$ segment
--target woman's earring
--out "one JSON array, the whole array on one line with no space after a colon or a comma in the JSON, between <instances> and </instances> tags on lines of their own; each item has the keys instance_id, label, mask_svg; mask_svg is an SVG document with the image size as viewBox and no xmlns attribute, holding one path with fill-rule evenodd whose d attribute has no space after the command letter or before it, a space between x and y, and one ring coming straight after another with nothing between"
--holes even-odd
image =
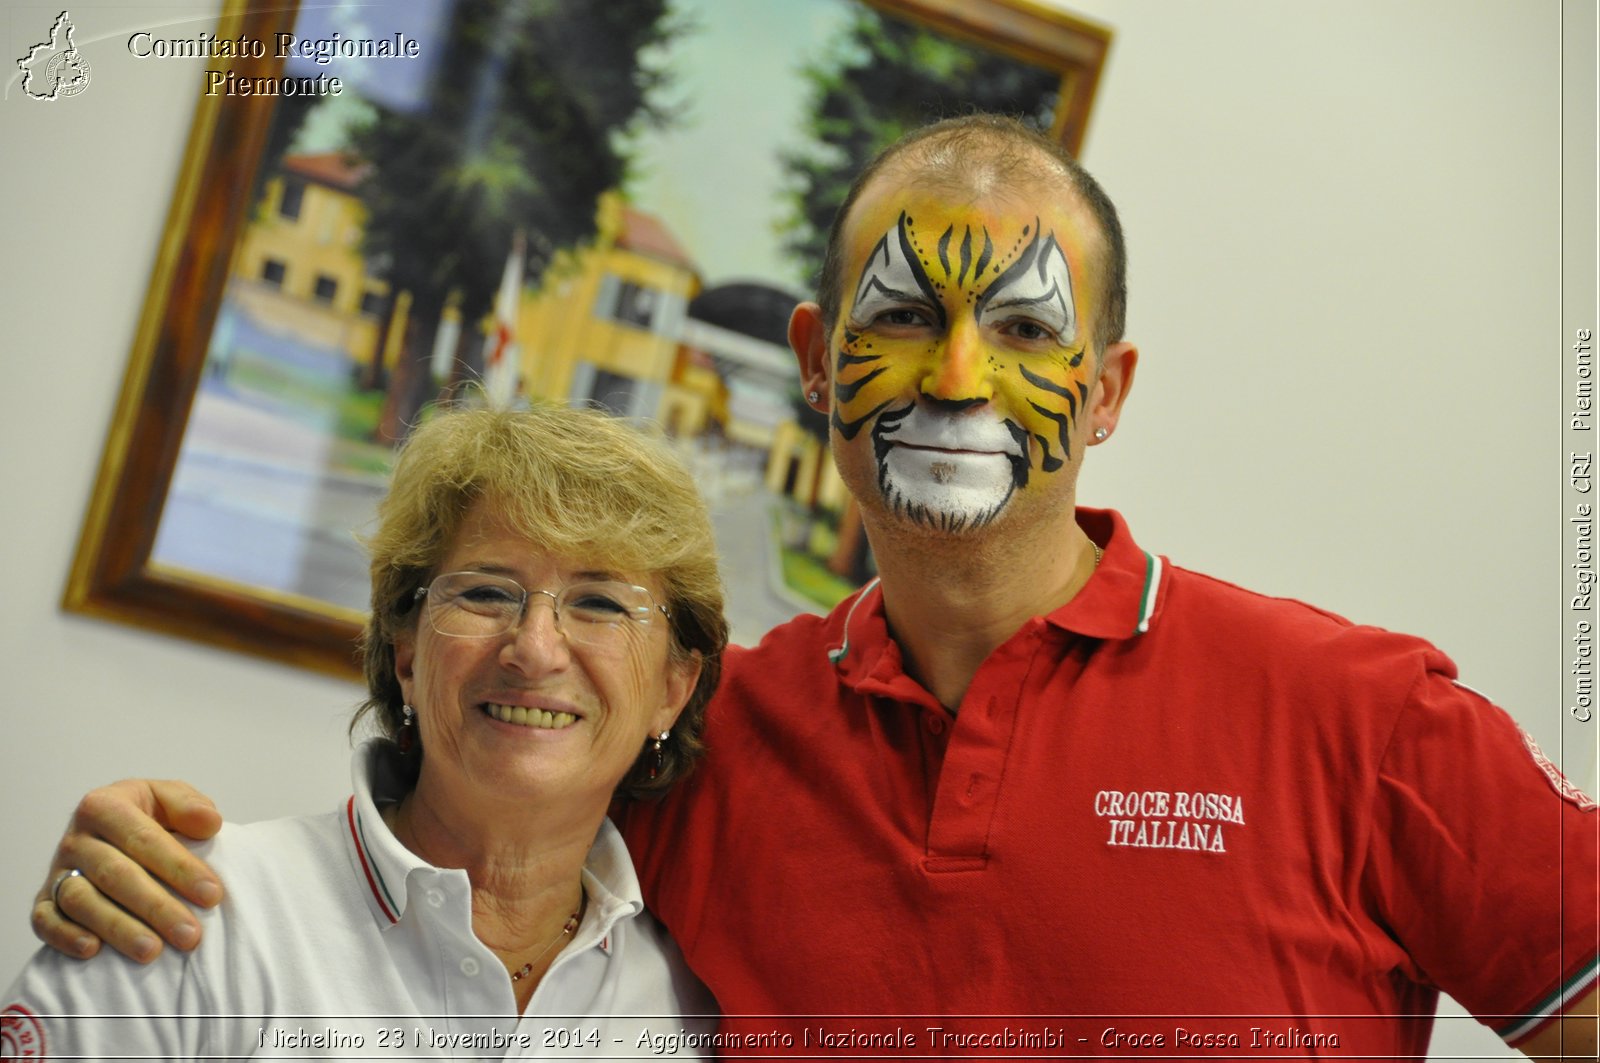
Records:
<instances>
[{"instance_id":1,"label":"woman's earring","mask_svg":"<svg viewBox=\"0 0 1600 1063\"><path fill-rule=\"evenodd\" d=\"M1094 438L1098 441L1103 441L1109 436L1109 431L1106 427L1102 426L1096 429L1094 433Z\"/></svg>"},{"instance_id":2,"label":"woman's earring","mask_svg":"<svg viewBox=\"0 0 1600 1063\"><path fill-rule=\"evenodd\" d=\"M399 749L402 753L409 753L413 746L416 732L415 723L415 710L408 704L402 705L403 721L396 741Z\"/></svg>"},{"instance_id":3,"label":"woman's earring","mask_svg":"<svg viewBox=\"0 0 1600 1063\"><path fill-rule=\"evenodd\" d=\"M664 767L663 744L670 736L670 731L663 731L653 739L652 744L653 761L649 771L649 779L656 779Z\"/></svg>"},{"instance_id":4,"label":"woman's earring","mask_svg":"<svg viewBox=\"0 0 1600 1063\"><path fill-rule=\"evenodd\" d=\"M808 392L807 398L810 403L815 404L820 401L820 394L817 390L813 389Z\"/></svg>"}]
</instances>

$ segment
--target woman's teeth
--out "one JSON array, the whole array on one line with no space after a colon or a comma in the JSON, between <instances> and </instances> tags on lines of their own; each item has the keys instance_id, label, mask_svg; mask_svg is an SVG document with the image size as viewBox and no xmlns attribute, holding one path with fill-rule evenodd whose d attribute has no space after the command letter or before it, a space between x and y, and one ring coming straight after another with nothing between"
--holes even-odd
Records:
<instances>
[{"instance_id":1,"label":"woman's teeth","mask_svg":"<svg viewBox=\"0 0 1600 1063\"><path fill-rule=\"evenodd\" d=\"M574 714L563 712L553 712L536 708L532 709L519 706L509 706L491 703L486 705L487 713L501 722L544 729L557 729L566 727L575 722L576 718Z\"/></svg>"}]
</instances>

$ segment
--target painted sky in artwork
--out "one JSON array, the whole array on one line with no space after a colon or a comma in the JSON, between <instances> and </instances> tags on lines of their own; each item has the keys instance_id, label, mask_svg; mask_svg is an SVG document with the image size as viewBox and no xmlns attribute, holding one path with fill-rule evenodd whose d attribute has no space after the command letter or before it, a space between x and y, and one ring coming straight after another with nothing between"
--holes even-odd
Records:
<instances>
[{"instance_id":1,"label":"painted sky in artwork","mask_svg":"<svg viewBox=\"0 0 1600 1063\"><path fill-rule=\"evenodd\" d=\"M803 65L825 54L847 24L852 7L843 0L783 0L779 3L744 0L674 0L674 14L696 28L673 43L664 61L675 82L662 102L681 105L681 117L669 130L645 133L634 140L638 161L628 192L634 200L663 219L697 259L708 284L757 278L799 290L804 288L798 267L780 253L779 223L785 212L780 151L801 146L808 99L799 73Z\"/></svg>"}]
</instances>

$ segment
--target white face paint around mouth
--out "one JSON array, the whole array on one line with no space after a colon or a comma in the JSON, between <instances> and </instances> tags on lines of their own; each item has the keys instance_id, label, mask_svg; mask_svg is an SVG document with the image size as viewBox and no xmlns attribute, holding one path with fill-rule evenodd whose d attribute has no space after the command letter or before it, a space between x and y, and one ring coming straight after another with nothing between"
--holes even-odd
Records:
<instances>
[{"instance_id":1,"label":"white face paint around mouth","mask_svg":"<svg viewBox=\"0 0 1600 1063\"><path fill-rule=\"evenodd\" d=\"M577 717L570 713L489 703L484 706L486 713L501 722L539 729L562 729L576 722Z\"/></svg>"},{"instance_id":2,"label":"white face paint around mouth","mask_svg":"<svg viewBox=\"0 0 1600 1063\"><path fill-rule=\"evenodd\" d=\"M1016 468L1026 460L1019 441L998 418L974 414L945 414L914 406L904 416L884 415L874 436L879 455L879 480L885 499L896 512L944 531L972 530L990 521L1007 502L1016 484Z\"/></svg>"}]
</instances>

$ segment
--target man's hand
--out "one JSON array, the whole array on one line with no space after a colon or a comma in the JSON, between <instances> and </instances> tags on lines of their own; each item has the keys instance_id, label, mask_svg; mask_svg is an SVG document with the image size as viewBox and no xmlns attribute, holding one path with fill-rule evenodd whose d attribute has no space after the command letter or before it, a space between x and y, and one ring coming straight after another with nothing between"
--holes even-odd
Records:
<instances>
[{"instance_id":1,"label":"man's hand","mask_svg":"<svg viewBox=\"0 0 1600 1063\"><path fill-rule=\"evenodd\" d=\"M223 821L210 799L182 781L125 780L90 792L81 800L55 854L51 869L32 909L32 929L42 942L68 955L87 958L98 952L102 941L132 959L146 964L160 954L162 938L181 949L192 949L200 940L200 926L186 906L161 883L198 905L209 908L222 900L222 886L209 867L169 834L170 830L199 841L218 832ZM74 868L83 875L67 877Z\"/></svg>"}]
</instances>

